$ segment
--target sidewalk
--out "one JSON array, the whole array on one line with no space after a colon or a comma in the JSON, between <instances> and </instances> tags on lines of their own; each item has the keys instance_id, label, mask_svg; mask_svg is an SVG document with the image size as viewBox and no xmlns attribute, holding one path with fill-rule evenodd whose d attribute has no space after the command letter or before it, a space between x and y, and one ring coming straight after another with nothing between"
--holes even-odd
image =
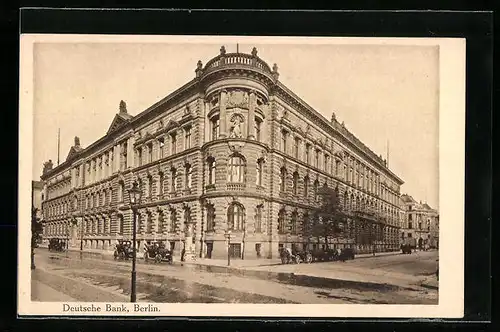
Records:
<instances>
[{"instance_id":1,"label":"sidewalk","mask_svg":"<svg viewBox=\"0 0 500 332\"><path fill-rule=\"evenodd\" d=\"M31 272L32 273L31 284L31 301L52 302L78 302L78 300L45 284L38 280L33 277L36 273L39 276L40 272L36 270Z\"/></svg>"}]
</instances>

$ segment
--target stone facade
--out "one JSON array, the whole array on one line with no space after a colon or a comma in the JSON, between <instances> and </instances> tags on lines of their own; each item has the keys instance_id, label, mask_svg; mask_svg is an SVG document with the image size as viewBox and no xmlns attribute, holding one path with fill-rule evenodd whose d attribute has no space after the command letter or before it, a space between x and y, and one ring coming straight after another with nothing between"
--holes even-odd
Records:
<instances>
[{"instance_id":1,"label":"stone facade","mask_svg":"<svg viewBox=\"0 0 500 332\"><path fill-rule=\"evenodd\" d=\"M349 217L345 233L329 240L335 247L354 246L361 252L399 248L399 192L403 181L388 169L386 161L369 149L332 116L330 122L320 115L280 82L277 65L271 67L258 57L255 48L252 54L232 53L227 55L222 47L221 54L204 65L198 61L194 79L151 107L135 116L130 116L123 101L106 135L83 150L77 137L65 162L54 168L51 163L46 163L42 177L44 188L43 216L46 223L45 237L68 237L72 246L82 245L86 248L111 249L118 238L132 238L133 216L129 202L128 190L135 181L142 189L142 199L138 212L138 245L150 240L166 240L177 255L184 249L195 252L197 257L224 258L229 254L245 259L277 257L279 245L316 247L325 243L305 236L302 227L304 220L312 217L313 211L319 205L318 190L324 186L337 189L342 204Z\"/></svg>"},{"instance_id":2,"label":"stone facade","mask_svg":"<svg viewBox=\"0 0 500 332\"><path fill-rule=\"evenodd\" d=\"M417 202L413 197L406 194L401 195L402 207L402 211L404 211L404 219L401 225L401 238L403 243L409 238L414 239L415 245L418 247L423 247L427 246L431 248L439 248L439 215L437 210L431 208L427 203Z\"/></svg>"}]
</instances>

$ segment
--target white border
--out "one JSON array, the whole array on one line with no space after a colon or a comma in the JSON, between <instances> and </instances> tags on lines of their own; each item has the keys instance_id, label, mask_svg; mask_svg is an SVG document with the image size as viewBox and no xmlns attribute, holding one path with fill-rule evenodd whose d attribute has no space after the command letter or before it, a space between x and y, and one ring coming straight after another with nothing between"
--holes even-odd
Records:
<instances>
[{"instance_id":1,"label":"white border","mask_svg":"<svg viewBox=\"0 0 500 332\"><path fill-rule=\"evenodd\" d=\"M356 38L302 37L197 36L157 36L73 35L57 35L25 34L20 37L20 78L19 157L18 264L18 315L59 315L80 316L78 313L62 313L62 303L30 302L30 212L33 148L33 46L35 42L66 43L88 42L97 43L205 43L220 45L224 43L295 44L317 45L324 44L439 45L440 90L439 107L439 147L440 264L439 305L387 305L333 304L329 305L311 304L157 304L161 311L161 316L198 316L215 317L220 316L259 317L362 317L423 318L463 318L464 298L464 203L465 161L465 39L429 38ZM141 313L141 315L159 316L157 313ZM114 316L130 316L134 314L115 314ZM110 315L104 312L93 316Z\"/></svg>"}]
</instances>

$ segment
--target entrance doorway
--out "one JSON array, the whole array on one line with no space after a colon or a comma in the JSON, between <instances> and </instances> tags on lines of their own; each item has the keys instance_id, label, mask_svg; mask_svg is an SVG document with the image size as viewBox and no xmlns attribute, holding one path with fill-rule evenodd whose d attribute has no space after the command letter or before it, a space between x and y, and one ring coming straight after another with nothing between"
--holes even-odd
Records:
<instances>
[{"instance_id":1,"label":"entrance doorway","mask_svg":"<svg viewBox=\"0 0 500 332\"><path fill-rule=\"evenodd\" d=\"M211 259L212 257L213 246L213 242L208 242L210 243L206 243L207 247L207 251L206 258Z\"/></svg>"}]
</instances>

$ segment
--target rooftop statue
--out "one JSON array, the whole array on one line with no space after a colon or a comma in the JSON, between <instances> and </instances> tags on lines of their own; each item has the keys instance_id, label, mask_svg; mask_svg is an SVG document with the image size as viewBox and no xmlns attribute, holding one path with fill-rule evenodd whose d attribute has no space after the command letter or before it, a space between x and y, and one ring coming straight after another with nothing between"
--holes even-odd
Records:
<instances>
[{"instance_id":1,"label":"rooftop statue","mask_svg":"<svg viewBox=\"0 0 500 332\"><path fill-rule=\"evenodd\" d=\"M119 106L120 113L127 113L127 109L126 104L123 100L121 100Z\"/></svg>"}]
</instances>

